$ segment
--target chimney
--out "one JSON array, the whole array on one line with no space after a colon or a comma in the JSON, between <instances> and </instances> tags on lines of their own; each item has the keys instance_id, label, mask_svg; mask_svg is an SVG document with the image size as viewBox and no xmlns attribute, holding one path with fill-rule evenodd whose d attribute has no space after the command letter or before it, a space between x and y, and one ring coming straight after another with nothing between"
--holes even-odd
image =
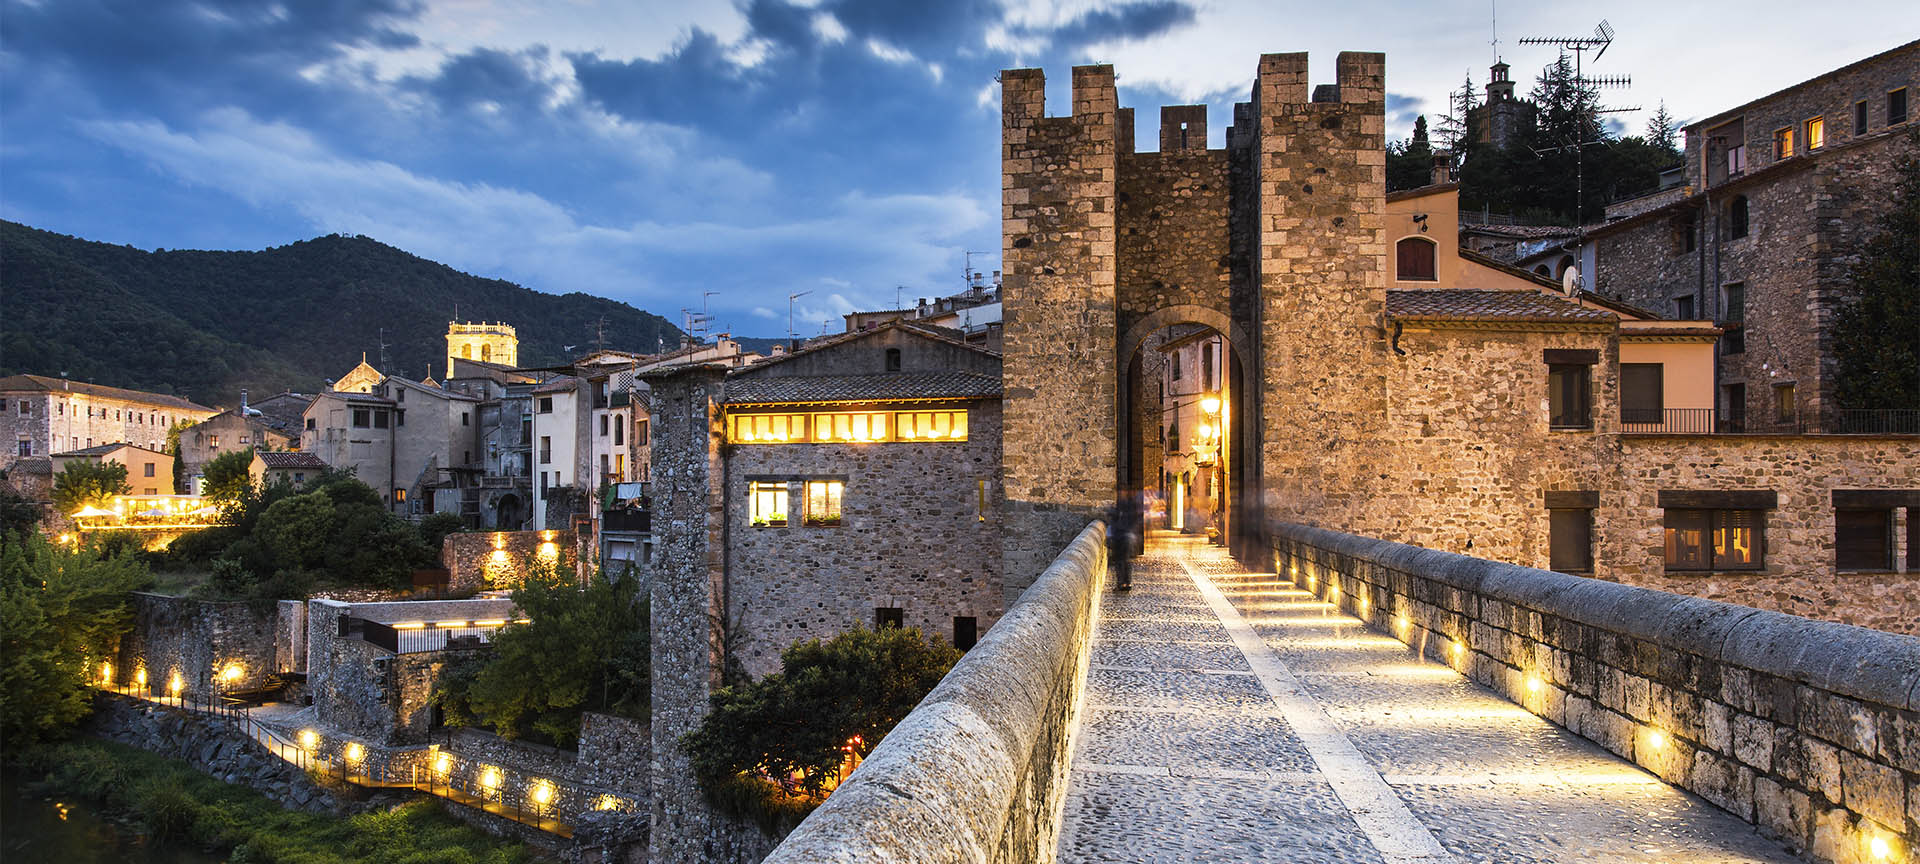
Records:
<instances>
[{"instance_id":1,"label":"chimney","mask_svg":"<svg viewBox=\"0 0 1920 864\"><path fill-rule=\"evenodd\" d=\"M1452 182L1451 169L1451 156L1450 151L1442 149L1433 151L1431 163L1431 175L1430 184L1437 185Z\"/></svg>"},{"instance_id":2,"label":"chimney","mask_svg":"<svg viewBox=\"0 0 1920 864\"><path fill-rule=\"evenodd\" d=\"M248 392L246 388L241 388L240 393L240 414L243 418L247 415L248 407Z\"/></svg>"}]
</instances>

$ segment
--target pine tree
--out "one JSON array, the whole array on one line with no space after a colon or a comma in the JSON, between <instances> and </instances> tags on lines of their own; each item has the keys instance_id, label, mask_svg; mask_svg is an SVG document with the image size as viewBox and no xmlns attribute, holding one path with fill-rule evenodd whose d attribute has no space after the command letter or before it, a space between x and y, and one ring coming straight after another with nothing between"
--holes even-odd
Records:
<instances>
[{"instance_id":1,"label":"pine tree","mask_svg":"<svg viewBox=\"0 0 1920 864\"><path fill-rule=\"evenodd\" d=\"M1647 124L1646 143L1665 151L1677 159L1681 156L1677 143L1677 122L1670 116L1663 99Z\"/></svg>"},{"instance_id":2,"label":"pine tree","mask_svg":"<svg viewBox=\"0 0 1920 864\"><path fill-rule=\"evenodd\" d=\"M1419 115L1416 119L1413 129L1411 141L1407 149L1409 153L1417 152L1430 154L1432 149L1430 144L1427 121L1425 115Z\"/></svg>"},{"instance_id":3,"label":"pine tree","mask_svg":"<svg viewBox=\"0 0 1920 864\"><path fill-rule=\"evenodd\" d=\"M1431 182L1432 148L1429 140L1426 116L1420 115L1416 119L1410 140L1391 142L1387 147L1387 191L1398 191L1417 188L1427 185Z\"/></svg>"},{"instance_id":4,"label":"pine tree","mask_svg":"<svg viewBox=\"0 0 1920 864\"><path fill-rule=\"evenodd\" d=\"M1849 283L1841 292L1833 333L1838 370L1836 394L1840 407L1848 409L1920 409L1920 351L1913 336L1920 331L1920 130L1908 134L1909 151L1902 159L1893 209L1880 219L1875 236L1866 245L1849 273Z\"/></svg>"},{"instance_id":5,"label":"pine tree","mask_svg":"<svg viewBox=\"0 0 1920 864\"><path fill-rule=\"evenodd\" d=\"M1455 154L1456 159L1477 137L1471 123L1471 112L1477 107L1476 92L1470 73L1465 78L1463 88L1449 93L1449 113L1442 116L1438 129L1438 138L1445 148Z\"/></svg>"}]
</instances>

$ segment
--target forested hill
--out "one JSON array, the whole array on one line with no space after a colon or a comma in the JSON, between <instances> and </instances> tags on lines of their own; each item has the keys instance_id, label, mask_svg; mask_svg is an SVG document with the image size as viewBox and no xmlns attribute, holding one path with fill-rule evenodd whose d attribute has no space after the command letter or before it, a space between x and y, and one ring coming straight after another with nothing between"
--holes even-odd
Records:
<instances>
[{"instance_id":1,"label":"forested hill","mask_svg":"<svg viewBox=\"0 0 1920 864\"><path fill-rule=\"evenodd\" d=\"M680 330L658 316L619 302L579 293L548 295L502 280L475 277L364 237L327 236L262 251L152 251L89 241L0 220L0 375L31 373L185 396L203 404L233 405L242 386L259 395L287 389L311 392L354 367L364 351L377 366L383 327L389 372L415 378L445 375L445 331L457 308L461 320L506 322L517 328L521 365L564 363L566 345L580 353L591 348L603 317L606 348L648 352L677 346Z\"/></svg>"}]
</instances>

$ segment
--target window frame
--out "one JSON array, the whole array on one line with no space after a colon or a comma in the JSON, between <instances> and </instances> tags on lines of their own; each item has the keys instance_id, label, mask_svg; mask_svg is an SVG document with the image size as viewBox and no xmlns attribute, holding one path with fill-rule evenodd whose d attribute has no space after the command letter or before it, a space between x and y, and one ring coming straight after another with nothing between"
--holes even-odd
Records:
<instances>
[{"instance_id":1,"label":"window frame","mask_svg":"<svg viewBox=\"0 0 1920 864\"><path fill-rule=\"evenodd\" d=\"M1398 239L1395 244L1395 280L1413 282L1438 282L1438 243L1431 238L1417 235L1411 235ZM1406 266L1410 263L1405 251L1414 248L1423 249L1425 272L1423 276L1419 271L1422 261L1416 258L1411 261L1413 267Z\"/></svg>"},{"instance_id":2,"label":"window frame","mask_svg":"<svg viewBox=\"0 0 1920 864\"><path fill-rule=\"evenodd\" d=\"M1834 552L1834 564L1836 572L1858 573L1863 572L1890 572L1894 570L1896 517L1897 508L1885 507L1872 508L1858 507L1837 507L1835 511ZM1872 556L1874 563L1870 565L1861 565L1857 558L1849 563L1849 549L1845 546L1847 528L1843 517L1849 514L1856 516L1863 514L1876 515L1880 518L1877 554ZM1908 554L1910 558L1915 554L1910 547Z\"/></svg>"},{"instance_id":3,"label":"window frame","mask_svg":"<svg viewBox=\"0 0 1920 864\"><path fill-rule=\"evenodd\" d=\"M791 484L784 480L749 480L747 489L748 501L748 521L750 526L758 528L782 528L790 526L791 502Z\"/></svg>"},{"instance_id":4,"label":"window frame","mask_svg":"<svg viewBox=\"0 0 1920 864\"><path fill-rule=\"evenodd\" d=\"M1774 420L1778 423L1791 423L1796 421L1798 417L1797 404L1797 382L1793 381L1775 383L1772 388L1774 411Z\"/></svg>"},{"instance_id":5,"label":"window frame","mask_svg":"<svg viewBox=\"0 0 1920 864\"><path fill-rule=\"evenodd\" d=\"M1594 427L1592 373L1593 363L1558 361L1547 362L1548 426L1553 431L1591 431ZM1555 380L1563 376L1576 385L1571 393L1556 385ZM1575 406L1566 405L1569 396L1574 397ZM1577 411L1577 417L1570 415L1569 411Z\"/></svg>"},{"instance_id":6,"label":"window frame","mask_svg":"<svg viewBox=\"0 0 1920 864\"><path fill-rule=\"evenodd\" d=\"M1824 115L1807 118L1803 123L1803 130L1805 150L1809 152L1820 149L1825 146Z\"/></svg>"},{"instance_id":7,"label":"window frame","mask_svg":"<svg viewBox=\"0 0 1920 864\"><path fill-rule=\"evenodd\" d=\"M845 524L844 507L845 480L836 478L817 478L804 481L803 490L803 525L810 527L839 527ZM822 493L821 499L816 504L816 489Z\"/></svg>"},{"instance_id":8,"label":"window frame","mask_svg":"<svg viewBox=\"0 0 1920 864\"><path fill-rule=\"evenodd\" d=\"M1853 135L1858 136L1863 135L1869 130L1869 115L1868 100L1862 99L1855 102L1853 115L1854 123Z\"/></svg>"},{"instance_id":9,"label":"window frame","mask_svg":"<svg viewBox=\"0 0 1920 864\"><path fill-rule=\"evenodd\" d=\"M1636 425L1659 424L1664 421L1664 363L1624 363L1620 363L1620 410L1622 423ZM1652 375L1652 408L1633 407L1634 400L1630 394L1638 392L1629 388L1630 373L1643 375L1650 371Z\"/></svg>"},{"instance_id":10,"label":"window frame","mask_svg":"<svg viewBox=\"0 0 1920 864\"><path fill-rule=\"evenodd\" d=\"M904 607L874 607L874 630L877 631L889 628L905 628Z\"/></svg>"},{"instance_id":11,"label":"window frame","mask_svg":"<svg viewBox=\"0 0 1920 864\"><path fill-rule=\"evenodd\" d=\"M1795 130L1793 126L1787 126L1775 130L1772 138L1774 150L1774 157L1775 161L1790 158L1795 155Z\"/></svg>"},{"instance_id":12,"label":"window frame","mask_svg":"<svg viewBox=\"0 0 1920 864\"><path fill-rule=\"evenodd\" d=\"M1674 507L1663 507L1663 563L1665 572L1676 573L1764 572L1767 568L1766 515L1769 509L1746 507ZM1727 563L1714 551L1717 545L1716 536L1737 526L1728 525L1731 514L1753 514L1751 557L1749 564ZM1698 551L1703 566L1682 566L1683 562L1676 560L1675 532L1690 526L1676 527L1675 523L1683 519L1697 520L1693 529L1702 531Z\"/></svg>"},{"instance_id":13,"label":"window frame","mask_svg":"<svg viewBox=\"0 0 1920 864\"><path fill-rule=\"evenodd\" d=\"M1747 195L1735 195L1727 205L1726 239L1731 240L1745 239L1751 232L1750 218L1750 202Z\"/></svg>"},{"instance_id":14,"label":"window frame","mask_svg":"<svg viewBox=\"0 0 1920 864\"><path fill-rule=\"evenodd\" d=\"M955 648L963 652L969 650L978 644L979 635L978 630L978 618L974 616L953 616L953 644Z\"/></svg>"},{"instance_id":15,"label":"window frame","mask_svg":"<svg viewBox=\"0 0 1920 864\"><path fill-rule=\"evenodd\" d=\"M1887 126L1891 127L1907 122L1911 117L1911 110L1909 88L1904 86L1887 91ZM1897 119L1895 119L1894 106L1897 97L1901 110Z\"/></svg>"},{"instance_id":16,"label":"window frame","mask_svg":"<svg viewBox=\"0 0 1920 864\"><path fill-rule=\"evenodd\" d=\"M1594 571L1593 538L1593 507L1549 507L1549 567L1552 571L1574 575L1591 575ZM1567 562L1559 557L1562 545L1558 540L1563 526L1563 518L1566 523L1579 525L1578 535L1582 541L1578 545L1580 559L1576 562ZM1566 545L1570 548L1575 544L1570 540Z\"/></svg>"}]
</instances>

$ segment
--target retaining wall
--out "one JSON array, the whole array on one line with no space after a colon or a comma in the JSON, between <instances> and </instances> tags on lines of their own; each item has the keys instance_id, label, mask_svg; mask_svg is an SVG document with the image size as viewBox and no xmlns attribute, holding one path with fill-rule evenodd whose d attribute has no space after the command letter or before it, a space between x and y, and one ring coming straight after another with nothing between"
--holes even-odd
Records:
<instances>
[{"instance_id":1,"label":"retaining wall","mask_svg":"<svg viewBox=\"0 0 1920 864\"><path fill-rule=\"evenodd\" d=\"M444 537L441 562L449 571L449 587L454 590L498 588L508 585L524 576L528 565L533 562L572 563L578 538L570 530L543 530L475 533L455 532Z\"/></svg>"},{"instance_id":2,"label":"retaining wall","mask_svg":"<svg viewBox=\"0 0 1920 864\"><path fill-rule=\"evenodd\" d=\"M1276 569L1295 583L1560 726L1589 739L1676 786L1692 791L1821 860L1850 863L1909 861L1920 824L1920 638L1500 563L1298 525L1277 523L1268 527Z\"/></svg>"},{"instance_id":3,"label":"retaining wall","mask_svg":"<svg viewBox=\"0 0 1920 864\"><path fill-rule=\"evenodd\" d=\"M888 734L856 771L767 858L766 863L885 861L1048 862L1054 860L1073 729L1077 723L1101 587L1107 574L1103 524L1096 521L1082 531L921 703Z\"/></svg>"},{"instance_id":4,"label":"retaining wall","mask_svg":"<svg viewBox=\"0 0 1920 864\"><path fill-rule=\"evenodd\" d=\"M122 638L114 657L112 675L115 685L130 686L144 669L148 695L170 695L170 684L177 675L184 693L204 697L220 689L245 689L262 685L266 674L277 671L277 609L235 601L212 601L142 592L131 593L133 620L129 632ZM220 675L231 666L240 671L238 679L220 680Z\"/></svg>"}]
</instances>

